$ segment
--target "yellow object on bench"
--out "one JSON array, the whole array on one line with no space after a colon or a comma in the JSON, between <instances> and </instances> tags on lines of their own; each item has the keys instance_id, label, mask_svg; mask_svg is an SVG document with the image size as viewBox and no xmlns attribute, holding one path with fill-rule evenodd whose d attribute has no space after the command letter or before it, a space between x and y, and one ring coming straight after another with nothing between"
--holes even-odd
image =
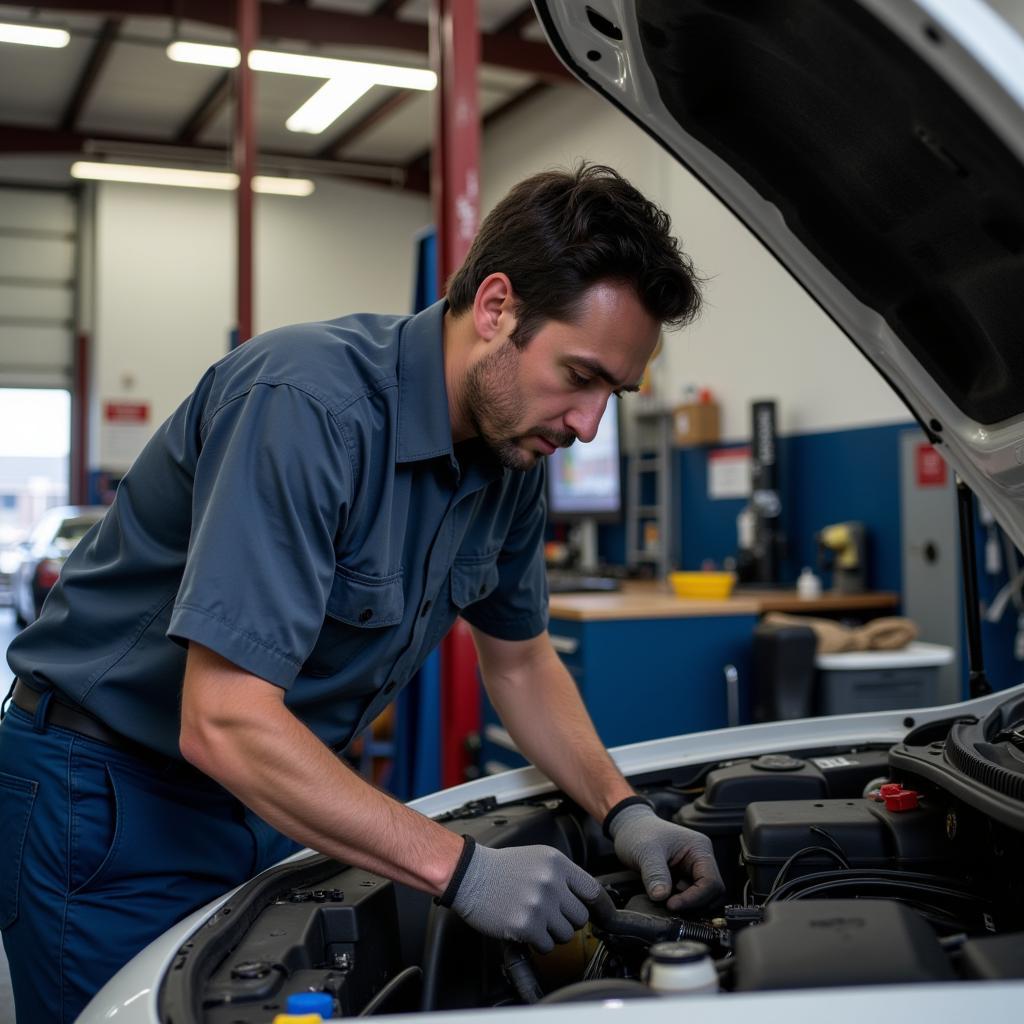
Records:
<instances>
[{"instance_id":1,"label":"yellow object on bench","mask_svg":"<svg viewBox=\"0 0 1024 1024\"><path fill-rule=\"evenodd\" d=\"M735 584L735 574L726 572L676 571L668 574L668 579L676 595L685 598L714 599L724 599L730 596Z\"/></svg>"}]
</instances>

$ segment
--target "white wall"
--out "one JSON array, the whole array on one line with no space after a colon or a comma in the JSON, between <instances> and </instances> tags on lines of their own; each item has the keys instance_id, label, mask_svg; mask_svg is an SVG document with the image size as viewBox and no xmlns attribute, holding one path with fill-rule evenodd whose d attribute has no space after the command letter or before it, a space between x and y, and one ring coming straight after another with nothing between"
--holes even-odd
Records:
<instances>
[{"instance_id":1,"label":"white wall","mask_svg":"<svg viewBox=\"0 0 1024 1024\"><path fill-rule=\"evenodd\" d=\"M414 235L433 221L427 197L373 187L320 180L314 195L304 200L261 196L257 242L256 320L259 331L304 320L332 318L350 312L379 312L402 313L412 310L414 267Z\"/></svg>"},{"instance_id":2,"label":"white wall","mask_svg":"<svg viewBox=\"0 0 1024 1024\"><path fill-rule=\"evenodd\" d=\"M228 351L228 332L233 320L233 227L231 197L225 193L135 185L105 184L97 186L92 394L97 401L124 400L150 402L151 410L150 430L164 420L192 388L206 367ZM103 444L90 463L105 468L115 468Z\"/></svg>"},{"instance_id":3,"label":"white wall","mask_svg":"<svg viewBox=\"0 0 1024 1024\"><path fill-rule=\"evenodd\" d=\"M666 400L677 401L686 383L710 387L721 402L723 438L734 441L750 437L750 400L773 397L779 401L779 428L782 433L807 433L908 420L910 413L858 351L740 223L705 188L619 111L582 88L554 88L500 121L486 139L483 173L483 204L486 212L514 182L536 171L585 159L613 166L671 215L674 230L707 282L705 314L697 324L668 338L655 383Z\"/></svg>"},{"instance_id":4,"label":"white wall","mask_svg":"<svg viewBox=\"0 0 1024 1024\"><path fill-rule=\"evenodd\" d=\"M235 314L234 196L229 193L135 185L103 184L96 187L95 295L93 393L98 403L114 399L151 403L150 431L166 418L190 391L207 366L227 353ZM413 235L431 219L427 198L373 187L321 181L309 198L257 196L255 219L255 329L260 331L292 322L329 318L356 311L402 312L409 309L413 283ZM100 431L94 431L90 466L120 469Z\"/></svg>"}]
</instances>

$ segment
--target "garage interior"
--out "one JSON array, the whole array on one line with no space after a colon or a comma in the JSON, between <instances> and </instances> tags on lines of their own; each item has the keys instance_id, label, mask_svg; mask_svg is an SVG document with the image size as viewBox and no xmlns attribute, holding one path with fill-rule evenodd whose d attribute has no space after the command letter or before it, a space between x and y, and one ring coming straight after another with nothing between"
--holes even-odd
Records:
<instances>
[{"instance_id":1,"label":"garage interior","mask_svg":"<svg viewBox=\"0 0 1024 1024\"><path fill-rule=\"evenodd\" d=\"M527 0L59 0L0 7L0 640L6 646L37 616L69 553L110 505L139 452L213 364L264 331L356 313L411 315L436 301L465 256L480 220L517 182L538 171L586 162L611 166L664 209L705 283L703 316L679 332L666 332L637 392L611 404L589 459L550 464L545 552L551 593L549 633L606 747L759 722L957 702L970 694L968 635L962 604L945 598L963 586L956 480L920 423L826 314L715 195L633 122L579 83L558 59ZM396 701L345 755L355 771L403 801L528 764L482 690L470 628L460 619ZM981 625L988 681L996 691L1019 682L1024 640L1021 556L981 503L974 501L977 597L988 614ZM908 647L869 651L872 622L908 622ZM0 1022L15 1020L9 982L0 974Z\"/></svg>"}]
</instances>

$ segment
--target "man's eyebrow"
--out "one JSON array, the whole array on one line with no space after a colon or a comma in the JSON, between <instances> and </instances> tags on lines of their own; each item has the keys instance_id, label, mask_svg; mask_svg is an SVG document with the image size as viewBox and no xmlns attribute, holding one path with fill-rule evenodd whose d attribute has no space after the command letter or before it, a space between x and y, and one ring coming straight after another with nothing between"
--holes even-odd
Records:
<instances>
[{"instance_id":1,"label":"man's eyebrow","mask_svg":"<svg viewBox=\"0 0 1024 1024\"><path fill-rule=\"evenodd\" d=\"M588 357L575 357L571 360L581 368L585 370L593 376L602 379L617 391L626 392L636 392L641 388L639 383L622 383L599 362Z\"/></svg>"}]
</instances>

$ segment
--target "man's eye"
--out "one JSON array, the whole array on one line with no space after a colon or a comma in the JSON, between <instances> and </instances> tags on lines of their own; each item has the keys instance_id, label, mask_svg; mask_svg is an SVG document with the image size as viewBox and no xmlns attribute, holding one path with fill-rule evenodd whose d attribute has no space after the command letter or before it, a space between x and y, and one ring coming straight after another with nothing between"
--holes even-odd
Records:
<instances>
[{"instance_id":1,"label":"man's eye","mask_svg":"<svg viewBox=\"0 0 1024 1024\"><path fill-rule=\"evenodd\" d=\"M581 387L586 386L589 382L590 379L580 374L570 367L568 371L571 383L575 386Z\"/></svg>"}]
</instances>

